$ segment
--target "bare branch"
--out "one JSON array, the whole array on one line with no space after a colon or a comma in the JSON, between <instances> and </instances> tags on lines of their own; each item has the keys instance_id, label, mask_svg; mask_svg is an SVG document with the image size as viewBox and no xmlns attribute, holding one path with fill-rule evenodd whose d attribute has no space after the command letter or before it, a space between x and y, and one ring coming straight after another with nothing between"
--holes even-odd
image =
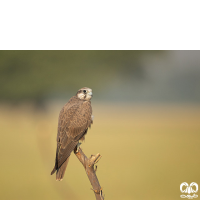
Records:
<instances>
[{"instance_id":1,"label":"bare branch","mask_svg":"<svg viewBox=\"0 0 200 200\"><path fill-rule=\"evenodd\" d=\"M99 153L96 155L90 155L92 156L88 159L86 155L83 152L81 148L79 148L78 152L74 151L75 154L84 167L87 175L93 188L92 190L94 191L96 198L96 200L104 200L104 198L101 186L100 185L98 179L96 175L97 165L95 169L94 170L94 165L100 160L101 156Z\"/></svg>"}]
</instances>

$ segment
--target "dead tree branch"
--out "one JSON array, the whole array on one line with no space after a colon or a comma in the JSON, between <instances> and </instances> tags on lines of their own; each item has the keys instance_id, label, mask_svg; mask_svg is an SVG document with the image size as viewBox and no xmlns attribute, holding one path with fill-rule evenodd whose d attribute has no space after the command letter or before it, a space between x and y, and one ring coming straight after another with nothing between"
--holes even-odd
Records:
<instances>
[{"instance_id":1,"label":"dead tree branch","mask_svg":"<svg viewBox=\"0 0 200 200\"><path fill-rule=\"evenodd\" d=\"M96 155L91 155L91 157L89 158L84 154L81 148L79 148L78 152L74 151L75 154L84 167L87 175L93 188L92 190L93 190L96 197L96 200L104 200L104 198L101 186L100 185L98 179L96 175L97 165L95 169L94 170L94 165L100 160L101 156L99 153Z\"/></svg>"}]
</instances>

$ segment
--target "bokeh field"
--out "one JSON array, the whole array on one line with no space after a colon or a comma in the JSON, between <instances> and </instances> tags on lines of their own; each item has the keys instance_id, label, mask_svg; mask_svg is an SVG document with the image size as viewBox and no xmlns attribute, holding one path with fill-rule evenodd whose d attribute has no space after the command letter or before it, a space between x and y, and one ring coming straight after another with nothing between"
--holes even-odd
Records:
<instances>
[{"instance_id":1,"label":"bokeh field","mask_svg":"<svg viewBox=\"0 0 200 200\"><path fill-rule=\"evenodd\" d=\"M200 106L186 104L180 105L143 105L121 104L97 104L93 104L94 122L86 137L86 141L82 145L82 149L88 157L92 154L100 153L102 157L98 163L97 174L104 193L107 200L146 200L150 199L157 200L163 200L167 199L171 200L180 199L181 193L179 187L182 182L195 182L200 184ZM63 182L55 182L55 175L51 176L50 173L54 165L56 144L57 124L58 114L62 106L61 104L49 103L48 108L44 111L35 110L31 105L24 105L16 107L5 105L0 105L0 156L1 160L0 181L0 199L5 200L42 200L46 199L51 200L89 200L95 199L90 183L82 166L74 154L72 153ZM196 195L200 195L199 191Z\"/></svg>"}]
</instances>

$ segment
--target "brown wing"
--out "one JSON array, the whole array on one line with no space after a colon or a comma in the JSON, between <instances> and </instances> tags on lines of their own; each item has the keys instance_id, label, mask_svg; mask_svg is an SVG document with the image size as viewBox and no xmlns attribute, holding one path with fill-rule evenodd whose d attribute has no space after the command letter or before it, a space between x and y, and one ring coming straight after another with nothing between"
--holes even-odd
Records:
<instances>
[{"instance_id":1,"label":"brown wing","mask_svg":"<svg viewBox=\"0 0 200 200\"><path fill-rule=\"evenodd\" d=\"M78 143L78 139L79 140L84 136L87 131L87 130L91 123L91 117L92 113L91 104L89 101L85 101L79 100L74 99L74 100L70 102L70 101L64 106L60 113L59 118L58 132L57 139L57 143L56 164L56 169L58 169L65 161L70 155Z\"/></svg>"}]
</instances>

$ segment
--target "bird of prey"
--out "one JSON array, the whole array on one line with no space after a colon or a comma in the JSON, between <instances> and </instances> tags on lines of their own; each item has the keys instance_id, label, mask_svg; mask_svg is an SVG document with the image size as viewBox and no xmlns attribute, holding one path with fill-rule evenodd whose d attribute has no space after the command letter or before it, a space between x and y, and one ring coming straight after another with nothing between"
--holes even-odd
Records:
<instances>
[{"instance_id":1,"label":"bird of prey","mask_svg":"<svg viewBox=\"0 0 200 200\"><path fill-rule=\"evenodd\" d=\"M92 115L91 99L92 97L92 89L86 87L79 89L75 96L72 97L64 106L61 110L59 116L58 122L57 139L57 148L56 152L55 165L51 173L52 176L56 171L56 180L62 180L64 176L67 165L68 164L70 155L73 150L77 151L80 145L80 139L82 142L85 138L85 135L93 122Z\"/></svg>"}]
</instances>

